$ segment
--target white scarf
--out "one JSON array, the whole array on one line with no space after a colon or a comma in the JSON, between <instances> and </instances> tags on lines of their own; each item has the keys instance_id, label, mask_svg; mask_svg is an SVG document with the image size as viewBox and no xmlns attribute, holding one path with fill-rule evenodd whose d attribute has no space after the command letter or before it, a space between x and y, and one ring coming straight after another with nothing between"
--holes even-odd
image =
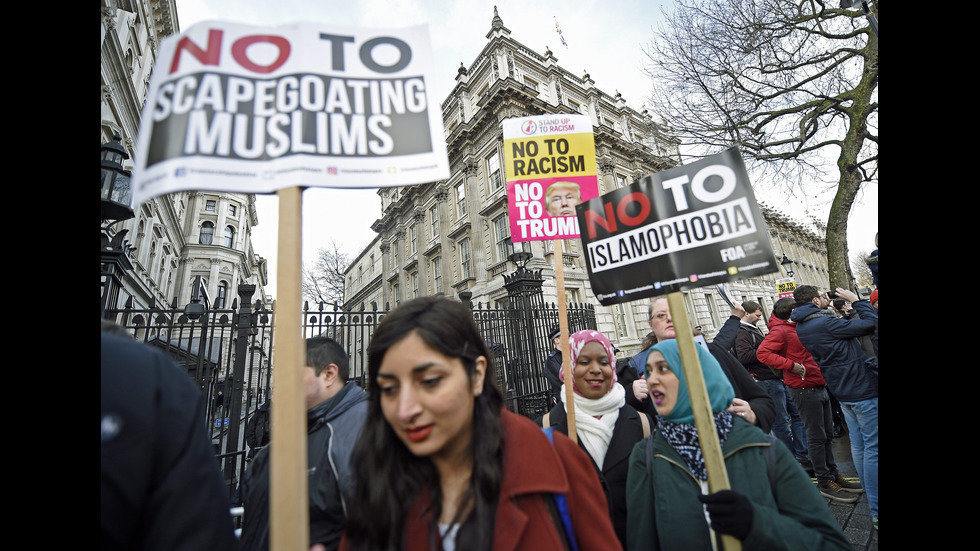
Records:
<instances>
[{"instance_id":1,"label":"white scarf","mask_svg":"<svg viewBox=\"0 0 980 551\"><path fill-rule=\"evenodd\" d=\"M576 434L601 471L604 461L604 457L609 445L620 410L625 404L625 390L621 384L614 382L610 391L602 397L597 399L589 399L578 394L574 394ZM561 393L562 403L566 403L566 392L563 384Z\"/></svg>"}]
</instances>

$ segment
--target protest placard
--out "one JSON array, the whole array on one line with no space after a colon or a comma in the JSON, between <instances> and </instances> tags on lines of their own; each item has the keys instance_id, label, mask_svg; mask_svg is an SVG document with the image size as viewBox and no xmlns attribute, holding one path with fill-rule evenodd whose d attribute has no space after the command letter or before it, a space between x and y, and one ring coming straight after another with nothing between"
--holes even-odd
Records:
<instances>
[{"instance_id":1,"label":"protest placard","mask_svg":"<svg viewBox=\"0 0 980 551\"><path fill-rule=\"evenodd\" d=\"M267 28L208 20L162 40L142 119L133 178L133 204L164 193L187 190L269 193L291 186L372 188L404 185L449 178L440 106L429 97L429 85L435 77L427 27L419 26L400 29L362 29L304 23Z\"/></svg>"},{"instance_id":2,"label":"protest placard","mask_svg":"<svg viewBox=\"0 0 980 551\"><path fill-rule=\"evenodd\" d=\"M602 305L611 305L679 290L775 272L777 268L765 220L755 200L751 185L740 154L735 148L690 164L677 167L644 178L638 182L578 205L577 211L592 289Z\"/></svg>"},{"instance_id":3,"label":"protest placard","mask_svg":"<svg viewBox=\"0 0 980 551\"><path fill-rule=\"evenodd\" d=\"M598 187L593 130L590 117L578 114L555 114L507 119L503 123L505 171L507 185L511 240L515 242L572 238L580 235L578 220L575 214L575 205L598 196Z\"/></svg>"},{"instance_id":4,"label":"protest placard","mask_svg":"<svg viewBox=\"0 0 980 551\"><path fill-rule=\"evenodd\" d=\"M793 298L796 287L794 278L790 277L791 278L781 278L776 281L777 287L777 291L779 298Z\"/></svg>"},{"instance_id":5,"label":"protest placard","mask_svg":"<svg viewBox=\"0 0 980 551\"><path fill-rule=\"evenodd\" d=\"M554 242L555 275L558 297L564 297L564 273L562 239L579 237L580 233L575 208L579 203L599 196L593 130L591 120L587 115L560 113L507 119L503 121L504 159L512 242L550 240ZM565 300L560 299L558 303L561 350L568 350L568 326ZM571 385L565 385L569 437L577 442L575 425L573 391ZM563 353L563 368L566 380L572 380L568 353Z\"/></svg>"},{"instance_id":6,"label":"protest placard","mask_svg":"<svg viewBox=\"0 0 980 551\"><path fill-rule=\"evenodd\" d=\"M277 193L279 197L278 290L274 354L276 364L270 457L270 548L279 551L309 550L308 484L302 375L305 354L300 325L302 190L306 187L372 188L418 184L449 177L440 106L430 103L428 85L434 78L431 50L426 26L397 29L359 29L304 23L267 28L218 21L206 21L162 41L142 118L133 177L133 201L136 205L158 195L180 191L208 190L241 193Z\"/></svg>"}]
</instances>

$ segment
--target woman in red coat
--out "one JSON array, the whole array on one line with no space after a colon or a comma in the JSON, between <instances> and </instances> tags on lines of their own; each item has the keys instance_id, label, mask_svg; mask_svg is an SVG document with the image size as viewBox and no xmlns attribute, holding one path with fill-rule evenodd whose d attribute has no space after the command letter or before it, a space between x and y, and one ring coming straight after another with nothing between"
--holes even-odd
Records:
<instances>
[{"instance_id":1,"label":"woman in red coat","mask_svg":"<svg viewBox=\"0 0 980 551\"><path fill-rule=\"evenodd\" d=\"M341 549L394 551L401 550L483 551L568 549L573 536L582 550L619 548L600 483L588 457L564 435L554 434L554 444L532 421L502 409L502 396L492 379L492 358L467 309L460 302L438 297L423 297L403 304L380 322L369 347L369 414L352 458L356 494L348 509L348 523ZM572 533L564 529L553 495L566 497Z\"/></svg>"}]
</instances>

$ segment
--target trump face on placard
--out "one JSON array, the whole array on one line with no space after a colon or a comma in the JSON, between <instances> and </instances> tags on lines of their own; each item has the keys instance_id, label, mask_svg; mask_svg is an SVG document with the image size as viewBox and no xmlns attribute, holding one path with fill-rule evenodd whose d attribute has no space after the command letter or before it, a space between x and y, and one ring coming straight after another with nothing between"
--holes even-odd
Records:
<instances>
[{"instance_id":1,"label":"trump face on placard","mask_svg":"<svg viewBox=\"0 0 980 551\"><path fill-rule=\"evenodd\" d=\"M581 202L581 195L580 186L576 183L565 181L559 181L550 185L547 190L545 196L545 205L547 213L552 217L567 216L571 216L575 215L575 206Z\"/></svg>"}]
</instances>

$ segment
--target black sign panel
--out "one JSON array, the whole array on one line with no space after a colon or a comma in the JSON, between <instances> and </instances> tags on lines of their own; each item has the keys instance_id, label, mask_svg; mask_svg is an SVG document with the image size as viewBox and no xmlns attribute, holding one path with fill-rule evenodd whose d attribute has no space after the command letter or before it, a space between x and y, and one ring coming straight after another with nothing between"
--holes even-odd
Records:
<instances>
[{"instance_id":1,"label":"black sign panel","mask_svg":"<svg viewBox=\"0 0 980 551\"><path fill-rule=\"evenodd\" d=\"M647 177L637 183L582 203L576 207L593 292L604 306L678 291L776 272L777 266L763 216L756 202L744 163L737 148Z\"/></svg>"}]
</instances>

